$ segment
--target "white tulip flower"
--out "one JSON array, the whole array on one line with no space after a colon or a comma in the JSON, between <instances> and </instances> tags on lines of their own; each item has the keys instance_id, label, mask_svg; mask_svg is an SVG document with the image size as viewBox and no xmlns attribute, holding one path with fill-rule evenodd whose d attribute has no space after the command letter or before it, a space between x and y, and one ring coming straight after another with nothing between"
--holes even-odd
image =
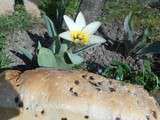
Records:
<instances>
[{"instance_id":1,"label":"white tulip flower","mask_svg":"<svg viewBox=\"0 0 160 120\"><path fill-rule=\"evenodd\" d=\"M66 24L69 29L69 31L64 32L58 35L62 38L70 41L73 42L79 43L87 45L100 43L104 43L106 40L103 38L99 36L94 35L94 34L97 30L100 27L101 23L97 21L91 23L87 25L86 26L86 22L83 14L81 13L83 12L80 12L77 17L75 21L73 20L69 17L65 15L64 14L64 19Z\"/></svg>"}]
</instances>

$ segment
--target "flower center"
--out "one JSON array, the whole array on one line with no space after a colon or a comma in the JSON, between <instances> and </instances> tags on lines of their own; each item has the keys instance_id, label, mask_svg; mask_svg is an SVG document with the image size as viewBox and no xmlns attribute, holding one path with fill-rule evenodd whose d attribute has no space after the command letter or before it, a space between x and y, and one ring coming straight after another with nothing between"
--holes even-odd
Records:
<instances>
[{"instance_id":1,"label":"flower center","mask_svg":"<svg viewBox=\"0 0 160 120\"><path fill-rule=\"evenodd\" d=\"M75 32L71 32L71 36L74 42L80 42L84 44L87 44L89 40L89 36L85 33L80 31L81 32L77 31L73 31Z\"/></svg>"}]
</instances>

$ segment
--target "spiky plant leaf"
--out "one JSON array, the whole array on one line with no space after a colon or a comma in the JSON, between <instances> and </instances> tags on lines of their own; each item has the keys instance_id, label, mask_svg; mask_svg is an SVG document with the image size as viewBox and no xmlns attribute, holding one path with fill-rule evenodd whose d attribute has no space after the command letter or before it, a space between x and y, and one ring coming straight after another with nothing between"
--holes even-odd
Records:
<instances>
[{"instance_id":1,"label":"spiky plant leaf","mask_svg":"<svg viewBox=\"0 0 160 120\"><path fill-rule=\"evenodd\" d=\"M87 50L91 48L99 45L100 44L90 44L92 45L88 45L81 48L75 51L73 51L74 54L78 54Z\"/></svg>"},{"instance_id":2,"label":"spiky plant leaf","mask_svg":"<svg viewBox=\"0 0 160 120\"><path fill-rule=\"evenodd\" d=\"M63 54L67 51L68 47L68 45L66 44L61 44L61 48L60 49L59 54Z\"/></svg>"},{"instance_id":3,"label":"spiky plant leaf","mask_svg":"<svg viewBox=\"0 0 160 120\"><path fill-rule=\"evenodd\" d=\"M84 61L83 58L76 54L70 53L72 52L67 52L67 54L73 65L74 63L75 65L80 64Z\"/></svg>"},{"instance_id":4,"label":"spiky plant leaf","mask_svg":"<svg viewBox=\"0 0 160 120\"><path fill-rule=\"evenodd\" d=\"M30 51L25 48L21 47L20 49L20 53L25 55L31 62L33 58L33 55Z\"/></svg>"},{"instance_id":5,"label":"spiky plant leaf","mask_svg":"<svg viewBox=\"0 0 160 120\"><path fill-rule=\"evenodd\" d=\"M42 46L39 40L38 43L38 49L37 47L38 51L41 47L42 49Z\"/></svg>"},{"instance_id":6,"label":"spiky plant leaf","mask_svg":"<svg viewBox=\"0 0 160 120\"><path fill-rule=\"evenodd\" d=\"M67 69L65 70L70 69L75 65L71 64L67 64L64 58L64 56L60 55L56 55L55 58L56 58L57 66L58 69Z\"/></svg>"},{"instance_id":7,"label":"spiky plant leaf","mask_svg":"<svg viewBox=\"0 0 160 120\"><path fill-rule=\"evenodd\" d=\"M134 35L133 24L132 17L133 19L133 14L131 11L128 16L125 18L124 25L124 30L128 37L128 39L131 43L132 42L134 41L133 36Z\"/></svg>"},{"instance_id":8,"label":"spiky plant leaf","mask_svg":"<svg viewBox=\"0 0 160 120\"><path fill-rule=\"evenodd\" d=\"M134 53L134 54L138 55L138 52L144 48L145 48L147 44L147 40L150 35L150 32L148 28L146 29L145 30L142 35L137 38L136 43L134 47L130 52L130 53Z\"/></svg>"},{"instance_id":9,"label":"spiky plant leaf","mask_svg":"<svg viewBox=\"0 0 160 120\"><path fill-rule=\"evenodd\" d=\"M56 29L54 24L48 16L44 15L44 20L46 24L49 36L53 38L53 42L51 47L52 51L56 54L58 54L59 51L61 47L61 43L60 39L57 34Z\"/></svg>"},{"instance_id":10,"label":"spiky plant leaf","mask_svg":"<svg viewBox=\"0 0 160 120\"><path fill-rule=\"evenodd\" d=\"M155 42L150 44L146 47L142 49L139 53L140 54L144 54L153 53L151 54L156 53L160 53L160 41Z\"/></svg>"},{"instance_id":11,"label":"spiky plant leaf","mask_svg":"<svg viewBox=\"0 0 160 120\"><path fill-rule=\"evenodd\" d=\"M116 80L124 80L124 74L122 66L118 66L115 72L116 78Z\"/></svg>"},{"instance_id":12,"label":"spiky plant leaf","mask_svg":"<svg viewBox=\"0 0 160 120\"><path fill-rule=\"evenodd\" d=\"M52 49L56 55L57 54L60 52L61 46L61 42L59 37L57 36L58 37L54 37L54 41L52 47Z\"/></svg>"},{"instance_id":13,"label":"spiky plant leaf","mask_svg":"<svg viewBox=\"0 0 160 120\"><path fill-rule=\"evenodd\" d=\"M57 36L57 33L55 27L53 23L50 19L49 17L44 14L43 17L46 24L49 36L52 37Z\"/></svg>"}]
</instances>

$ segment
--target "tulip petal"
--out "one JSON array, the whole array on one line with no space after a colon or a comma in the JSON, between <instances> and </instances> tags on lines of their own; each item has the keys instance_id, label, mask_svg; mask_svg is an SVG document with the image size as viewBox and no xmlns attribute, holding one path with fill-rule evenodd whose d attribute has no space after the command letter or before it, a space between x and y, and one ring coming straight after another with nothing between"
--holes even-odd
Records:
<instances>
[{"instance_id":1,"label":"tulip petal","mask_svg":"<svg viewBox=\"0 0 160 120\"><path fill-rule=\"evenodd\" d=\"M93 35L91 35L90 38L89 42L86 44L100 44L105 42L107 41L103 38L99 36Z\"/></svg>"},{"instance_id":2,"label":"tulip petal","mask_svg":"<svg viewBox=\"0 0 160 120\"><path fill-rule=\"evenodd\" d=\"M78 30L78 28L75 22L69 17L65 15L64 14L64 19L66 24L70 31L74 31Z\"/></svg>"},{"instance_id":3,"label":"tulip petal","mask_svg":"<svg viewBox=\"0 0 160 120\"><path fill-rule=\"evenodd\" d=\"M72 39L69 31L65 31L67 32L60 33L59 36L60 37L66 40L72 41Z\"/></svg>"},{"instance_id":4,"label":"tulip petal","mask_svg":"<svg viewBox=\"0 0 160 120\"><path fill-rule=\"evenodd\" d=\"M83 29L80 27L78 27L80 26L76 24L71 18L66 15L64 15L64 20L67 26L70 31L81 31Z\"/></svg>"},{"instance_id":5,"label":"tulip petal","mask_svg":"<svg viewBox=\"0 0 160 120\"><path fill-rule=\"evenodd\" d=\"M93 22L87 25L83 30L83 32L84 32L91 35L95 33L98 29L100 27L101 23L97 21L98 22Z\"/></svg>"},{"instance_id":6,"label":"tulip petal","mask_svg":"<svg viewBox=\"0 0 160 120\"><path fill-rule=\"evenodd\" d=\"M77 16L76 21L75 21L77 25L81 28L81 30L86 26L86 22L83 14L81 13L83 12L79 12L79 14Z\"/></svg>"}]
</instances>

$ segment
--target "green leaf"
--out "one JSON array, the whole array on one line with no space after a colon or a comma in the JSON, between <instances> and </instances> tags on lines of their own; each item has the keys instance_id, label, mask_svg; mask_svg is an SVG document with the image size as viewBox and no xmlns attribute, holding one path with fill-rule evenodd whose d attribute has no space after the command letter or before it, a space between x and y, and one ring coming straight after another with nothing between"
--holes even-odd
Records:
<instances>
[{"instance_id":1,"label":"green leaf","mask_svg":"<svg viewBox=\"0 0 160 120\"><path fill-rule=\"evenodd\" d=\"M20 53L25 55L28 59L32 61L33 57L32 53L28 50L25 48L21 47L20 49Z\"/></svg>"},{"instance_id":2,"label":"green leaf","mask_svg":"<svg viewBox=\"0 0 160 120\"><path fill-rule=\"evenodd\" d=\"M76 64L80 64L84 61L83 58L77 55L70 52L67 52L67 54L70 59L72 63L73 64L78 65Z\"/></svg>"},{"instance_id":3,"label":"green leaf","mask_svg":"<svg viewBox=\"0 0 160 120\"><path fill-rule=\"evenodd\" d=\"M38 65L44 67L52 67L56 68L57 66L56 59L52 51L49 49L42 47L41 50L40 48L37 56L38 58Z\"/></svg>"},{"instance_id":4,"label":"green leaf","mask_svg":"<svg viewBox=\"0 0 160 120\"><path fill-rule=\"evenodd\" d=\"M114 71L115 70L111 67L109 66L108 65L102 73L102 75L106 77L111 77L109 78L113 77Z\"/></svg>"},{"instance_id":5,"label":"green leaf","mask_svg":"<svg viewBox=\"0 0 160 120\"><path fill-rule=\"evenodd\" d=\"M42 46L39 40L38 43L38 49L37 47L38 51L41 47L42 49Z\"/></svg>"},{"instance_id":6,"label":"green leaf","mask_svg":"<svg viewBox=\"0 0 160 120\"><path fill-rule=\"evenodd\" d=\"M59 37L54 37L54 41L52 47L52 51L54 48L55 54L58 54L60 52L61 46L61 42Z\"/></svg>"},{"instance_id":7,"label":"green leaf","mask_svg":"<svg viewBox=\"0 0 160 120\"><path fill-rule=\"evenodd\" d=\"M60 55L56 55L55 58L56 58L57 66L56 68L61 69L67 69L65 70L70 69L73 67L73 64L67 64L64 59L64 56Z\"/></svg>"},{"instance_id":8,"label":"green leaf","mask_svg":"<svg viewBox=\"0 0 160 120\"><path fill-rule=\"evenodd\" d=\"M132 21L133 15L131 11L128 16L125 18L124 25L124 29L125 31L128 36L128 40L132 42L133 42L134 39L133 38L134 33L133 26L133 22Z\"/></svg>"},{"instance_id":9,"label":"green leaf","mask_svg":"<svg viewBox=\"0 0 160 120\"><path fill-rule=\"evenodd\" d=\"M150 32L148 28L146 29L145 30L142 35L137 38L136 43L134 47L130 52L136 54L137 55L139 51L146 47L147 45L147 40L150 35Z\"/></svg>"},{"instance_id":10,"label":"green leaf","mask_svg":"<svg viewBox=\"0 0 160 120\"><path fill-rule=\"evenodd\" d=\"M131 71L131 67L127 64L121 64L122 67L124 72L126 73L124 74L129 74Z\"/></svg>"},{"instance_id":11,"label":"green leaf","mask_svg":"<svg viewBox=\"0 0 160 120\"><path fill-rule=\"evenodd\" d=\"M148 28L146 28L144 32L144 37L143 35L144 39L145 39L149 37L150 35L151 37L151 30Z\"/></svg>"},{"instance_id":12,"label":"green leaf","mask_svg":"<svg viewBox=\"0 0 160 120\"><path fill-rule=\"evenodd\" d=\"M57 36L57 33L55 27L53 23L50 19L49 17L44 14L43 17L46 24L49 36L52 37Z\"/></svg>"},{"instance_id":13,"label":"green leaf","mask_svg":"<svg viewBox=\"0 0 160 120\"><path fill-rule=\"evenodd\" d=\"M122 66L118 66L118 68L117 68L115 73L116 77L116 80L124 80L124 75Z\"/></svg>"},{"instance_id":14,"label":"green leaf","mask_svg":"<svg viewBox=\"0 0 160 120\"><path fill-rule=\"evenodd\" d=\"M60 49L59 54L63 54L67 51L68 47L68 45L66 44L61 44L61 48Z\"/></svg>"},{"instance_id":15,"label":"green leaf","mask_svg":"<svg viewBox=\"0 0 160 120\"><path fill-rule=\"evenodd\" d=\"M151 67L151 62L148 60L144 60L144 64L143 67L144 65L143 70L144 72L145 70L145 74L147 72L151 73L152 72Z\"/></svg>"},{"instance_id":16,"label":"green leaf","mask_svg":"<svg viewBox=\"0 0 160 120\"><path fill-rule=\"evenodd\" d=\"M145 54L152 53L150 54L160 53L160 41L158 41L150 44L146 47L142 49L139 53L140 54Z\"/></svg>"},{"instance_id":17,"label":"green leaf","mask_svg":"<svg viewBox=\"0 0 160 120\"><path fill-rule=\"evenodd\" d=\"M78 54L87 50L93 47L98 46L98 44L91 44L93 45L88 45L83 47L80 49L72 52L75 54Z\"/></svg>"}]
</instances>

